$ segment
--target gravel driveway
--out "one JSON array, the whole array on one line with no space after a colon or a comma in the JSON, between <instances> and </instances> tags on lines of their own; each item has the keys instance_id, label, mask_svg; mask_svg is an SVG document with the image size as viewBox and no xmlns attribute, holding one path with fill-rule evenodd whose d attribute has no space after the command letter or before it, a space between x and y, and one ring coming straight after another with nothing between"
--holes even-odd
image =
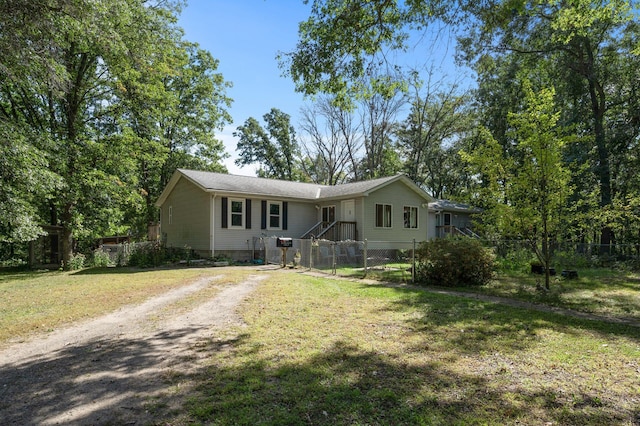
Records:
<instances>
[{"instance_id":1,"label":"gravel driveway","mask_svg":"<svg viewBox=\"0 0 640 426\"><path fill-rule=\"evenodd\" d=\"M244 282L226 286L212 298L205 300L187 312L183 310L162 309L205 288L223 276L200 278L191 284L171 291L135 306L127 306L111 314L14 345L0 352L0 424L5 425L50 425L143 424L153 421L154 415L149 410L150 405L161 406L166 410L179 406L174 396L179 392L172 383L172 376L185 375L201 366L209 351L217 348L209 343L218 341L218 347L225 344L215 337L226 328L242 323L236 314L236 308L256 287L266 275L251 275ZM157 313L162 312L166 317L159 318Z\"/></svg>"}]
</instances>

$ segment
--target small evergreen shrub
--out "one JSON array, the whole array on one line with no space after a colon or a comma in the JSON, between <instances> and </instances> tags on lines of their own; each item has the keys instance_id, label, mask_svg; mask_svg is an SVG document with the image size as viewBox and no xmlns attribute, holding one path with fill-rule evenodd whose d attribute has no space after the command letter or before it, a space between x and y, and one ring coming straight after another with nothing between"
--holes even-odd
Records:
<instances>
[{"instance_id":1,"label":"small evergreen shrub","mask_svg":"<svg viewBox=\"0 0 640 426\"><path fill-rule=\"evenodd\" d=\"M451 287L462 286L478 286L487 284L493 277L495 256L491 250L483 247L480 241L468 238L445 238L428 241L421 243L416 251L416 283Z\"/></svg>"}]
</instances>

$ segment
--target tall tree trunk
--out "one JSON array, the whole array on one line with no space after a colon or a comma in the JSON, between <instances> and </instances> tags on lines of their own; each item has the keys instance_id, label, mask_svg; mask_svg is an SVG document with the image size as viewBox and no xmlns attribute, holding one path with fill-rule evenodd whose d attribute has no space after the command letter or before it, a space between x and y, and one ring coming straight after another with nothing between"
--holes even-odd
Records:
<instances>
[{"instance_id":1,"label":"tall tree trunk","mask_svg":"<svg viewBox=\"0 0 640 426\"><path fill-rule=\"evenodd\" d=\"M70 261L73 255L73 242L72 215L72 206L68 204L64 206L64 210L62 214L62 258L63 266L62 264L64 270L69 270Z\"/></svg>"},{"instance_id":2,"label":"tall tree trunk","mask_svg":"<svg viewBox=\"0 0 640 426\"><path fill-rule=\"evenodd\" d=\"M604 118L606 110L606 94L602 84L598 80L595 69L595 60L591 46L588 39L584 38L584 43L587 60L583 69L584 75L588 82L589 93L594 127L594 135L597 152L597 156L598 162L596 168L596 172L599 180L600 198L600 207L603 208L612 204L611 176L610 161L610 154L607 146L604 122ZM604 225L600 231L600 254L608 251L610 245L613 240L613 231L610 226Z\"/></svg>"}]
</instances>

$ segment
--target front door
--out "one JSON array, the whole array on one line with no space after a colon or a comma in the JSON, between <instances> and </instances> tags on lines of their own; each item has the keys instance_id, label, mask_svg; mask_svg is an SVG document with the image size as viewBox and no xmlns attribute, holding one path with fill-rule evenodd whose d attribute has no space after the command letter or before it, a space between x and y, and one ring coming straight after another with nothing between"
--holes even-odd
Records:
<instances>
[{"instance_id":1,"label":"front door","mask_svg":"<svg viewBox=\"0 0 640 426\"><path fill-rule=\"evenodd\" d=\"M346 222L355 222L355 201L353 200L345 200L347 201L342 201L342 220Z\"/></svg>"},{"instance_id":2,"label":"front door","mask_svg":"<svg viewBox=\"0 0 640 426\"><path fill-rule=\"evenodd\" d=\"M342 220L340 232L340 240L357 240L357 234L355 220L356 222L355 207L355 200L346 200L341 203L342 216Z\"/></svg>"}]
</instances>

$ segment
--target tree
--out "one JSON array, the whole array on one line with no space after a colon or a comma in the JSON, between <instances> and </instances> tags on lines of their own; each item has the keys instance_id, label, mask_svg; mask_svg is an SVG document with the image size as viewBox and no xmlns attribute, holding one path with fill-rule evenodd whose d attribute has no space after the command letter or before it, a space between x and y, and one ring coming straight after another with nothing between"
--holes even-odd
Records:
<instances>
[{"instance_id":1,"label":"tree","mask_svg":"<svg viewBox=\"0 0 640 426\"><path fill-rule=\"evenodd\" d=\"M597 177L601 209L611 207L614 195L611 160L612 155L611 136L607 134L608 112L612 106L611 97L620 81L616 70L624 66L625 59L637 51L637 36L635 43L625 43L624 39L636 32L637 25L633 22L632 5L629 1L594 2L582 0L571 2L544 1L540 2L497 2L490 8L470 2L464 8L471 18L469 35L460 41L467 61L478 65L478 70L481 74L488 55L500 57L508 55L524 58L539 67L541 62L555 75L556 87L565 90L562 98L567 100L567 111L581 130L592 135L595 155L592 160L593 171ZM612 227L604 226L601 233L601 244L608 245L613 241Z\"/></svg>"},{"instance_id":2,"label":"tree","mask_svg":"<svg viewBox=\"0 0 640 426\"><path fill-rule=\"evenodd\" d=\"M515 88L513 77L520 69L533 76L532 71L546 69L556 90L558 104L563 112L562 122L576 127L578 133L592 136L593 149L582 144L579 151L574 151L581 176L583 159L588 159L597 187L598 205L588 213L595 217L603 210L611 209L621 182L616 173L626 170L624 157L616 139L622 129L629 127L618 118L634 114L620 114L619 106L624 105L625 111L633 112L637 97L637 78L629 79L636 72L629 72L629 67L637 70L639 48L638 25L634 15L637 6L634 2L619 0L600 2L581 0L571 2L550 0L540 1L517 0L484 2L465 0L450 2L435 0L415 2L348 0L344 1L314 0L310 18L299 25L299 41L295 50L280 56L282 65L293 79L298 89L305 94L332 93L344 98L366 97L387 89L383 86L365 86L371 68L379 68L381 64L395 66L389 62L395 52L406 48L412 31L423 31L435 22L441 21L455 26L454 30L458 34L459 60L474 67L479 77L481 98L487 82L496 96L483 98L490 104L480 102L479 107L489 107L492 112L481 117L501 144L506 141L506 112L523 101L521 93L509 91L509 87ZM614 241L613 224L602 223L599 240L605 245ZM575 182L592 182L591 178L576 177Z\"/></svg>"},{"instance_id":3,"label":"tree","mask_svg":"<svg viewBox=\"0 0 640 426\"><path fill-rule=\"evenodd\" d=\"M521 86L526 99L525 107L522 111L510 113L507 119L511 127L510 133L515 145L513 156L506 154L489 132L483 131L484 144L466 156L478 174L487 180L485 197L497 200L486 212L489 222L499 227L500 234L520 237L530 242L536 256L545 269L545 288L549 290L549 270L552 259L551 242L562 230L563 212L567 210L567 203L571 189L569 184L570 173L563 163L563 150L568 138L558 125L559 113L555 111L554 97L555 91L546 87L535 91L526 79Z\"/></svg>"},{"instance_id":4,"label":"tree","mask_svg":"<svg viewBox=\"0 0 640 426\"><path fill-rule=\"evenodd\" d=\"M9 135L7 146L21 153L14 156L15 163L2 165L2 176L12 177L5 187L22 197L8 196L1 206L4 211L10 202L19 209L23 225L46 221L63 226L63 262L67 265L74 248L74 241L114 233L127 232L138 216L145 216L145 202L159 192L156 186L171 149L162 144L168 140L189 155L173 164L194 164L216 169L222 154L222 146L213 136L213 129L230 120L223 108L228 102L223 90L226 86L220 75L213 72L217 64L209 54L181 41L182 32L175 24L179 5L171 2L150 3L125 0L108 0L97 2L59 0L54 2L4 2L0 9L10 4L16 9L1 17L0 52L7 53L0 61L0 130ZM43 184L50 184L42 194L31 195L22 188L30 182L17 169L24 166L26 172L44 177ZM11 238L31 239L38 233L36 228L14 232ZM42 12L42 19L28 15L35 10ZM4 33L6 28L15 28L15 34ZM32 185L38 192L45 185ZM147 209L148 218L154 214Z\"/></svg>"},{"instance_id":5,"label":"tree","mask_svg":"<svg viewBox=\"0 0 640 426\"><path fill-rule=\"evenodd\" d=\"M196 44L181 40L179 35L168 31L164 47L156 46L161 53L145 58L147 72L134 81L121 94L126 111L122 119L125 129L130 129L129 142L139 147L136 152L140 178L140 190L145 201L143 211L133 213L131 221L138 217L138 227L145 230L148 223L157 220L157 210L154 203L177 168L186 168L210 171L227 172L221 161L227 156L222 143L216 138L215 131L232 121L226 109L232 103L225 93L230 85L217 70L218 63L209 52L203 50Z\"/></svg>"},{"instance_id":6,"label":"tree","mask_svg":"<svg viewBox=\"0 0 640 426\"><path fill-rule=\"evenodd\" d=\"M354 124L354 117L352 113L336 105L330 98L322 97L310 107L303 108L300 129L305 136L302 146L306 155L302 163L302 167L305 173L313 182L329 185L335 185L344 182L350 178L357 164L357 156L362 144L358 132L358 126Z\"/></svg>"},{"instance_id":7,"label":"tree","mask_svg":"<svg viewBox=\"0 0 640 426\"><path fill-rule=\"evenodd\" d=\"M423 90L421 83L416 83L412 86L415 91L411 96L411 107L408 117L396 126L395 132L397 148L401 156L405 171L410 178L436 198L443 198L457 195L464 190L460 187L465 181L459 177L464 170L460 163L458 153L466 135L475 123L468 108L469 96L458 93L458 87L455 83L444 89L442 82L433 82L430 75Z\"/></svg>"},{"instance_id":8,"label":"tree","mask_svg":"<svg viewBox=\"0 0 640 426\"><path fill-rule=\"evenodd\" d=\"M397 77L386 75L378 75L372 72L367 85L373 87L378 85L379 89L370 89L370 95L364 97L360 102L361 129L363 134L364 156L355 174L355 180L363 180L393 175L401 169L400 159L392 143L392 136L397 114L404 105L406 100L405 96L395 83Z\"/></svg>"},{"instance_id":9,"label":"tree","mask_svg":"<svg viewBox=\"0 0 640 426\"><path fill-rule=\"evenodd\" d=\"M56 175L50 171L46 153L39 150L30 145L29 141L39 137L34 133L30 133L25 129L0 119L0 139L4 141L0 146L0 243L5 243L13 247L14 244L36 239L42 232L38 218L38 206L42 200L49 200L53 198L53 193L59 187L60 182Z\"/></svg>"},{"instance_id":10,"label":"tree","mask_svg":"<svg viewBox=\"0 0 640 426\"><path fill-rule=\"evenodd\" d=\"M394 49L402 48L407 37L405 33L398 31L405 19L404 10L394 1L370 1L364 0L328 1L314 0L310 19L299 24L299 39L295 51L281 54L279 58L281 65L296 84L296 89L306 95L325 93L334 95L338 104L346 107L353 106L352 99L366 98L380 89L393 91L401 86L401 82L397 80L389 81L390 86L370 85L371 70L376 69L388 62L382 53L385 46Z\"/></svg>"},{"instance_id":11,"label":"tree","mask_svg":"<svg viewBox=\"0 0 640 426\"><path fill-rule=\"evenodd\" d=\"M240 138L237 147L239 157L236 161L236 165L245 165L259 163L258 176L262 177L294 181L300 180L302 176L298 162L299 154L299 148L295 136L295 130L290 123L290 116L273 107L270 112L263 116L266 126L266 131L255 118L251 117L246 120L244 124L238 127L234 135Z\"/></svg>"}]
</instances>

